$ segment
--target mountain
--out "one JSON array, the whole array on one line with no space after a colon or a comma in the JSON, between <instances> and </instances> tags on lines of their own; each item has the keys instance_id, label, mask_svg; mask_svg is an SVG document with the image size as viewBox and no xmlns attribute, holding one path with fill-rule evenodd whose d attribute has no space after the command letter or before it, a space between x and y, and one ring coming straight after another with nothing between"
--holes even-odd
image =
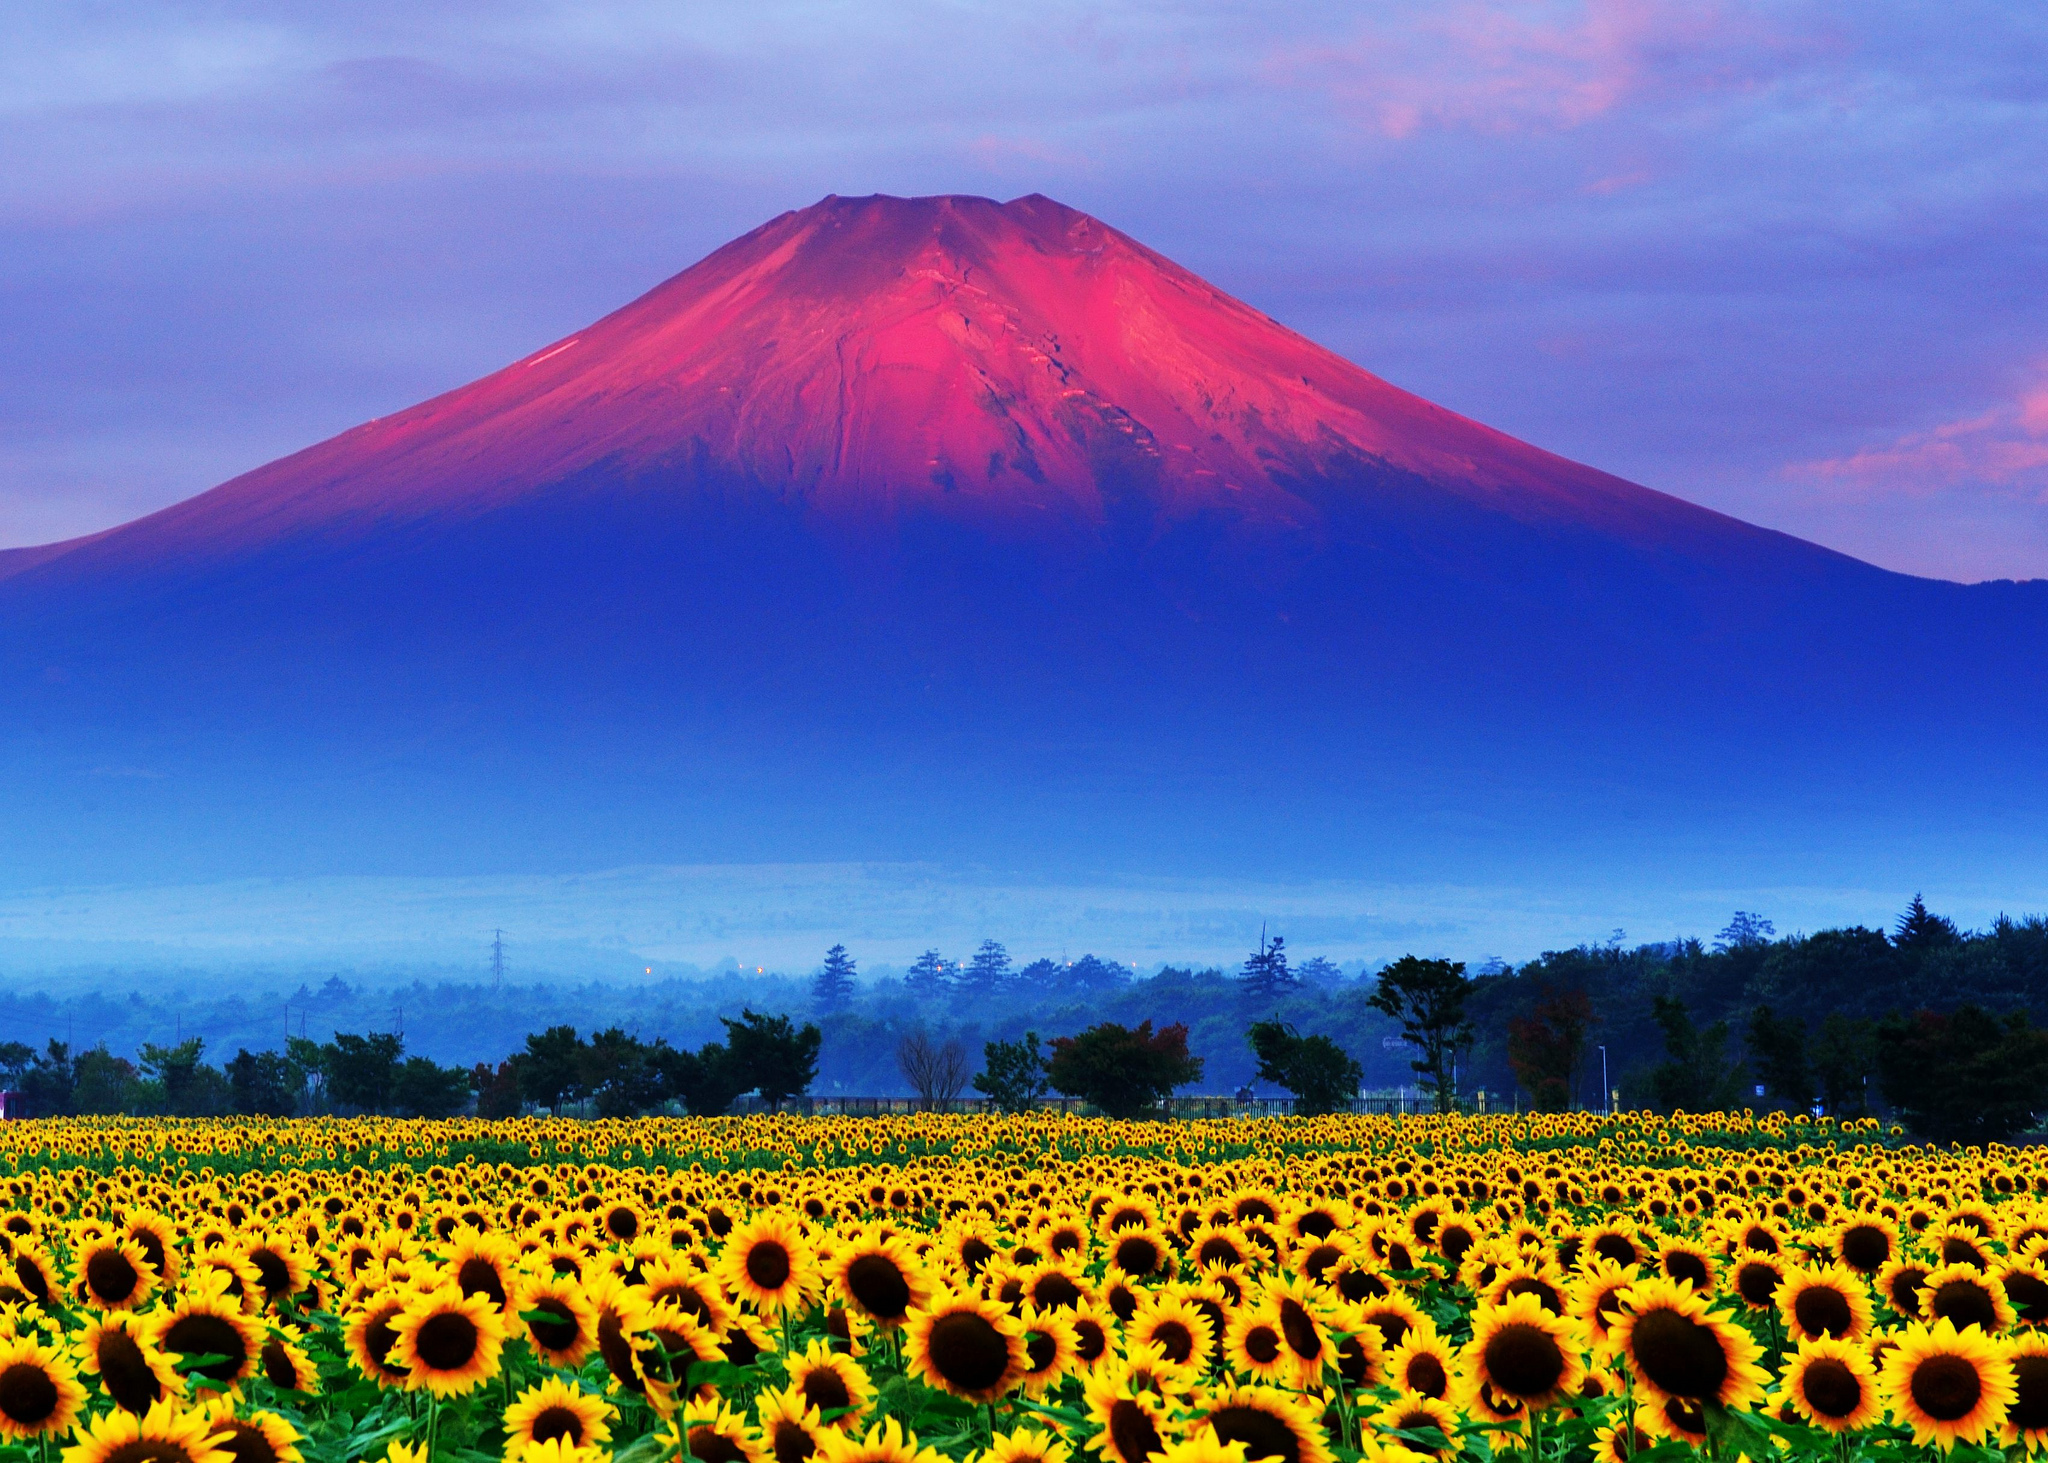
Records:
<instances>
[{"instance_id":1,"label":"mountain","mask_svg":"<svg viewBox=\"0 0 2048 1463\"><path fill-rule=\"evenodd\" d=\"M0 877L27 880L152 872L594 866L635 861L928 857L989 863L1316 874L1339 868L1457 869L1480 852L1600 849L1626 863L1673 830L1720 847L1773 820L1831 848L1916 835L1990 854L2038 801L2048 583L1964 586L1902 577L1562 459L1421 400L1319 347L1090 216L1038 197L833 198L769 221L604 319L474 383L354 429L144 519L71 543L0 552L0 769L17 793L0 842ZM1997 811L1956 812L1995 786Z\"/></svg>"}]
</instances>

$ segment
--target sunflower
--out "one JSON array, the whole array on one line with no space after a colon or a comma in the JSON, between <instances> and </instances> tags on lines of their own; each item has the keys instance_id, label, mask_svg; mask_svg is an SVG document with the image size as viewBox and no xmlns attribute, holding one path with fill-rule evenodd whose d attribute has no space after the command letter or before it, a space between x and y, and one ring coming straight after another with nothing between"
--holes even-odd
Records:
<instances>
[{"instance_id":1,"label":"sunflower","mask_svg":"<svg viewBox=\"0 0 2048 1463\"><path fill-rule=\"evenodd\" d=\"M692 1380L692 1368L729 1359L717 1336L670 1301L647 1309L636 1342L638 1363L650 1405L665 1416L671 1412L678 1395L691 1402L716 1395L701 1379Z\"/></svg>"},{"instance_id":2,"label":"sunflower","mask_svg":"<svg viewBox=\"0 0 2048 1463\"><path fill-rule=\"evenodd\" d=\"M1745 1308L1753 1312L1771 1311L1777 1309L1779 1292L1785 1281L1785 1263L1779 1256L1747 1252L1734 1262L1728 1273L1728 1288Z\"/></svg>"},{"instance_id":3,"label":"sunflower","mask_svg":"<svg viewBox=\"0 0 2048 1463\"><path fill-rule=\"evenodd\" d=\"M15 1285L27 1299L46 1306L56 1302L61 1288L58 1269L48 1252L35 1239L23 1237L14 1241L9 1257Z\"/></svg>"},{"instance_id":4,"label":"sunflower","mask_svg":"<svg viewBox=\"0 0 2048 1463\"><path fill-rule=\"evenodd\" d=\"M298 1245L283 1240L257 1239L245 1243L240 1256L255 1274L256 1281L253 1293L259 1295L266 1304L273 1305L306 1289L311 1273L310 1259Z\"/></svg>"},{"instance_id":5,"label":"sunflower","mask_svg":"<svg viewBox=\"0 0 2048 1463\"><path fill-rule=\"evenodd\" d=\"M1716 1268L1713 1256L1704 1247L1681 1238L1669 1240L1660 1246L1657 1258L1657 1269L1666 1277L1676 1282L1689 1284L1702 1294L1710 1293L1715 1289Z\"/></svg>"},{"instance_id":6,"label":"sunflower","mask_svg":"<svg viewBox=\"0 0 2048 1463\"><path fill-rule=\"evenodd\" d=\"M175 1285L180 1277L179 1253L177 1247L178 1226L162 1214L151 1210L131 1211L123 1231L124 1235L138 1246L155 1275L158 1284L167 1287Z\"/></svg>"},{"instance_id":7,"label":"sunflower","mask_svg":"<svg viewBox=\"0 0 2048 1463\"><path fill-rule=\"evenodd\" d=\"M799 1309L816 1287L816 1272L810 1249L794 1222L785 1215L771 1211L756 1215L728 1238L718 1260L716 1274L729 1293L749 1302L765 1314L772 1315Z\"/></svg>"},{"instance_id":8,"label":"sunflower","mask_svg":"<svg viewBox=\"0 0 2048 1463\"><path fill-rule=\"evenodd\" d=\"M359 1372L382 1387L397 1388L405 1386L408 1374L394 1355L396 1336L395 1325L405 1310L406 1296L400 1293L353 1311L343 1329L343 1346Z\"/></svg>"},{"instance_id":9,"label":"sunflower","mask_svg":"<svg viewBox=\"0 0 2048 1463\"><path fill-rule=\"evenodd\" d=\"M1705 1400L1732 1408L1760 1399L1767 1374L1756 1364L1762 1349L1738 1324L1709 1311L1706 1299L1690 1289L1659 1278L1642 1280L1623 1293L1624 1313L1611 1329L1615 1351L1626 1358L1633 1376L1657 1399Z\"/></svg>"},{"instance_id":10,"label":"sunflower","mask_svg":"<svg viewBox=\"0 0 2048 1463\"><path fill-rule=\"evenodd\" d=\"M701 1402L688 1403L677 1418L671 1422L669 1436L680 1453L703 1463L765 1463L759 1435L723 1401L710 1397Z\"/></svg>"},{"instance_id":11,"label":"sunflower","mask_svg":"<svg viewBox=\"0 0 2048 1463\"><path fill-rule=\"evenodd\" d=\"M1319 1416L1304 1399L1275 1388L1260 1386L1237 1386L1224 1389L1208 1399L1206 1409L1193 1430L1212 1434L1221 1444L1243 1443L1248 1461L1272 1457L1283 1463L1334 1463Z\"/></svg>"},{"instance_id":12,"label":"sunflower","mask_svg":"<svg viewBox=\"0 0 2048 1463\"><path fill-rule=\"evenodd\" d=\"M1154 1345L1173 1363L1199 1366L1205 1363L1216 1340L1210 1319L1184 1297L1164 1292L1154 1292L1145 1298L1125 1328L1126 1344Z\"/></svg>"},{"instance_id":13,"label":"sunflower","mask_svg":"<svg viewBox=\"0 0 2048 1463\"><path fill-rule=\"evenodd\" d=\"M1887 1263L1878 1274L1877 1289L1893 1311L1906 1319L1916 1318L1920 1315L1919 1293L1934 1267L1921 1260L1904 1258Z\"/></svg>"},{"instance_id":14,"label":"sunflower","mask_svg":"<svg viewBox=\"0 0 2048 1463\"><path fill-rule=\"evenodd\" d=\"M1296 1388L1305 1390L1321 1383L1325 1367L1336 1359L1336 1344L1329 1333L1327 1307L1302 1281L1282 1278L1267 1283L1260 1307L1276 1321L1283 1344L1282 1353Z\"/></svg>"},{"instance_id":15,"label":"sunflower","mask_svg":"<svg viewBox=\"0 0 2048 1463\"><path fill-rule=\"evenodd\" d=\"M1520 1406L1515 1411L1540 1412L1576 1386L1584 1375L1580 1342L1575 1324L1549 1312L1534 1295L1522 1294L1500 1304L1480 1306L1474 1314L1472 1339L1460 1354L1460 1396L1488 1401L1509 1397Z\"/></svg>"},{"instance_id":16,"label":"sunflower","mask_svg":"<svg viewBox=\"0 0 2048 1463\"><path fill-rule=\"evenodd\" d=\"M1084 1404L1088 1417L1099 1430L1086 1445L1100 1455L1101 1463L1144 1463L1160 1454L1179 1433L1169 1421L1165 1400L1159 1392L1135 1380L1123 1366L1101 1370L1090 1378L1084 1389Z\"/></svg>"},{"instance_id":17,"label":"sunflower","mask_svg":"<svg viewBox=\"0 0 2048 1463\"><path fill-rule=\"evenodd\" d=\"M1965 1262L1944 1265L1930 1272L1919 1293L1921 1321L1949 1320L1959 1329L1975 1325L1988 1335L2008 1329L2016 1317L2001 1279Z\"/></svg>"},{"instance_id":18,"label":"sunflower","mask_svg":"<svg viewBox=\"0 0 2048 1463\"><path fill-rule=\"evenodd\" d=\"M1396 1439L1402 1448L1434 1459L1455 1451L1458 1434L1458 1416L1444 1400L1413 1392L1404 1392L1376 1412L1370 1421L1383 1434L1421 1434L1421 1437L1401 1436Z\"/></svg>"},{"instance_id":19,"label":"sunflower","mask_svg":"<svg viewBox=\"0 0 2048 1463\"><path fill-rule=\"evenodd\" d=\"M1622 1294L1641 1278L1637 1267L1621 1264L1600 1255L1589 1255L1572 1284L1568 1314L1578 1321L1596 1351L1607 1353L1611 1328L1622 1313Z\"/></svg>"},{"instance_id":20,"label":"sunflower","mask_svg":"<svg viewBox=\"0 0 2048 1463\"><path fill-rule=\"evenodd\" d=\"M848 1357L835 1354L825 1342L813 1341L800 1353L786 1359L788 1386L807 1406L817 1409L827 1425L849 1433L855 1431L874 1402L875 1389L866 1371Z\"/></svg>"},{"instance_id":21,"label":"sunflower","mask_svg":"<svg viewBox=\"0 0 2048 1463\"><path fill-rule=\"evenodd\" d=\"M1396 1390L1416 1393L1440 1400L1448 1399L1455 1370L1455 1361L1451 1347L1431 1326L1413 1329L1400 1345L1388 1354L1385 1365L1385 1382Z\"/></svg>"},{"instance_id":22,"label":"sunflower","mask_svg":"<svg viewBox=\"0 0 2048 1463\"><path fill-rule=\"evenodd\" d=\"M911 1311L922 1305L932 1292L932 1283L901 1239L868 1232L839 1247L824 1268L825 1278L849 1308L883 1328L892 1329L903 1324Z\"/></svg>"},{"instance_id":23,"label":"sunflower","mask_svg":"<svg viewBox=\"0 0 2048 1463\"><path fill-rule=\"evenodd\" d=\"M407 1390L430 1390L437 1398L466 1394L496 1375L506 1330L498 1312L483 1295L467 1296L454 1284L415 1296L392 1324L395 1335L391 1358L407 1371Z\"/></svg>"},{"instance_id":24,"label":"sunflower","mask_svg":"<svg viewBox=\"0 0 2048 1463\"><path fill-rule=\"evenodd\" d=\"M585 1294L587 1306L593 1314L592 1331L595 1346L617 1386L629 1392L645 1395L648 1382L638 1352L648 1344L647 1329L651 1310L643 1293L608 1274L596 1274Z\"/></svg>"},{"instance_id":25,"label":"sunflower","mask_svg":"<svg viewBox=\"0 0 2048 1463\"><path fill-rule=\"evenodd\" d=\"M1119 1273L1138 1280L1168 1277L1174 1272L1176 1262L1173 1250L1157 1226L1147 1224L1124 1228L1105 1237L1104 1250L1109 1266Z\"/></svg>"},{"instance_id":26,"label":"sunflower","mask_svg":"<svg viewBox=\"0 0 2048 1463\"><path fill-rule=\"evenodd\" d=\"M991 1401L1009 1389L1024 1373L1029 1363L1021 1324L999 1305L972 1295L949 1291L937 1294L925 1308L912 1313L906 1327L907 1371L932 1387L971 1402Z\"/></svg>"},{"instance_id":27,"label":"sunflower","mask_svg":"<svg viewBox=\"0 0 2048 1463\"><path fill-rule=\"evenodd\" d=\"M807 1404L793 1388L764 1390L758 1397L755 1412L764 1448L776 1463L805 1463L815 1452L821 1436L827 1429L817 1408Z\"/></svg>"},{"instance_id":28,"label":"sunflower","mask_svg":"<svg viewBox=\"0 0 2048 1463\"><path fill-rule=\"evenodd\" d=\"M715 1280L698 1268L690 1256L673 1256L646 1267L641 1283L651 1306L669 1302L712 1331L722 1333L730 1325L734 1312Z\"/></svg>"},{"instance_id":29,"label":"sunflower","mask_svg":"<svg viewBox=\"0 0 2048 1463\"><path fill-rule=\"evenodd\" d=\"M1026 1268L1021 1274L1024 1304L1042 1309L1071 1310L1090 1298L1090 1287L1078 1267L1071 1262L1057 1259L1042 1262Z\"/></svg>"},{"instance_id":30,"label":"sunflower","mask_svg":"<svg viewBox=\"0 0 2048 1463\"><path fill-rule=\"evenodd\" d=\"M220 1274L195 1275L171 1310L158 1311L151 1319L148 1335L152 1344L167 1354L179 1358L179 1370L193 1384L209 1390L225 1391L254 1372L262 1340L256 1324L228 1297L227 1282ZM213 1358L194 1367L193 1358Z\"/></svg>"},{"instance_id":31,"label":"sunflower","mask_svg":"<svg viewBox=\"0 0 2048 1463\"><path fill-rule=\"evenodd\" d=\"M267 1381L278 1391L317 1394L320 1389L319 1373L303 1348L304 1332L299 1328L286 1324L275 1324L265 1338L259 1356L259 1367Z\"/></svg>"},{"instance_id":32,"label":"sunflower","mask_svg":"<svg viewBox=\"0 0 2048 1463\"><path fill-rule=\"evenodd\" d=\"M227 1398L217 1398L201 1411L211 1425L213 1441L228 1451L238 1463L305 1463L298 1445L304 1437L291 1422L275 1412L258 1410L238 1416Z\"/></svg>"},{"instance_id":33,"label":"sunflower","mask_svg":"<svg viewBox=\"0 0 2048 1463\"><path fill-rule=\"evenodd\" d=\"M543 1362L569 1370L578 1368L596 1344L596 1312L578 1283L548 1275L524 1279L516 1289L516 1316L528 1343Z\"/></svg>"},{"instance_id":34,"label":"sunflower","mask_svg":"<svg viewBox=\"0 0 2048 1463\"><path fill-rule=\"evenodd\" d=\"M1292 1366L1284 1348L1278 1318L1264 1308L1241 1308L1230 1316L1225 1330L1224 1350L1227 1363L1232 1369L1257 1381L1280 1383L1292 1374Z\"/></svg>"},{"instance_id":35,"label":"sunflower","mask_svg":"<svg viewBox=\"0 0 2048 1463\"><path fill-rule=\"evenodd\" d=\"M1021 1426L1008 1433L993 1437L989 1448L976 1455L973 1463L1070 1463L1071 1451L1067 1444L1054 1435L1031 1426Z\"/></svg>"},{"instance_id":36,"label":"sunflower","mask_svg":"<svg viewBox=\"0 0 2048 1463\"><path fill-rule=\"evenodd\" d=\"M1077 1308L1071 1319L1075 1340L1075 1362L1079 1368L1092 1371L1103 1364L1111 1357L1114 1348L1113 1337L1116 1323L1112 1314L1097 1302L1088 1302Z\"/></svg>"},{"instance_id":37,"label":"sunflower","mask_svg":"<svg viewBox=\"0 0 2048 1463\"><path fill-rule=\"evenodd\" d=\"M85 1423L75 1444L64 1451L64 1463L180 1463L235 1463L235 1455L215 1433L213 1424L201 1410L182 1410L173 1399L165 1398L139 1417L117 1408Z\"/></svg>"},{"instance_id":38,"label":"sunflower","mask_svg":"<svg viewBox=\"0 0 2048 1463\"><path fill-rule=\"evenodd\" d=\"M2030 1330L2006 1342L2006 1355L2013 1371L2014 1397L2003 1423L1999 1440L2007 1447L2023 1447L2029 1452L2036 1452L2048 1445L2048 1335Z\"/></svg>"},{"instance_id":39,"label":"sunflower","mask_svg":"<svg viewBox=\"0 0 2048 1463\"><path fill-rule=\"evenodd\" d=\"M184 1387L169 1359L149 1340L144 1323L125 1311L100 1316L85 1327L74 1343L84 1372L99 1377L102 1389L119 1406L139 1416L167 1395L180 1395Z\"/></svg>"},{"instance_id":40,"label":"sunflower","mask_svg":"<svg viewBox=\"0 0 2048 1463\"><path fill-rule=\"evenodd\" d=\"M504 1317L510 1318L516 1298L517 1288L513 1271L513 1247L502 1235L465 1233L456 1240L445 1262L447 1273L465 1296L483 1295Z\"/></svg>"},{"instance_id":41,"label":"sunflower","mask_svg":"<svg viewBox=\"0 0 2048 1463\"><path fill-rule=\"evenodd\" d=\"M548 1377L535 1387L525 1388L503 1413L506 1457L510 1460L529 1445L563 1438L578 1447L595 1446L610 1440L609 1420L614 1411L606 1402L557 1377Z\"/></svg>"},{"instance_id":42,"label":"sunflower","mask_svg":"<svg viewBox=\"0 0 2048 1463\"><path fill-rule=\"evenodd\" d=\"M127 1311L136 1309L147 1299L155 1285L156 1273L139 1245L131 1241L104 1236L84 1244L74 1255L76 1278L74 1292L81 1303L98 1311Z\"/></svg>"},{"instance_id":43,"label":"sunflower","mask_svg":"<svg viewBox=\"0 0 2048 1463\"><path fill-rule=\"evenodd\" d=\"M0 1342L0 1438L18 1442L60 1433L70 1428L79 1415L86 1394L73 1367L58 1348L24 1335Z\"/></svg>"},{"instance_id":44,"label":"sunflower","mask_svg":"<svg viewBox=\"0 0 2048 1463\"><path fill-rule=\"evenodd\" d=\"M1856 1433L1880 1418L1882 1407L1875 1369L1864 1347L1856 1342L1824 1337L1800 1339L1796 1356L1787 1361L1776 1395L1788 1400L1795 1411L1813 1425L1833 1434Z\"/></svg>"},{"instance_id":45,"label":"sunflower","mask_svg":"<svg viewBox=\"0 0 2048 1463\"><path fill-rule=\"evenodd\" d=\"M1640 1430L1630 1418L1617 1417L1598 1429L1593 1447L1593 1463L1627 1463L1637 1453L1654 1446L1656 1440Z\"/></svg>"},{"instance_id":46,"label":"sunflower","mask_svg":"<svg viewBox=\"0 0 2048 1463\"><path fill-rule=\"evenodd\" d=\"M1687 1444L1696 1449L1703 1448L1709 1440L1705 1404L1695 1399L1646 1397L1638 1401L1634 1414L1636 1424L1648 1436Z\"/></svg>"},{"instance_id":47,"label":"sunflower","mask_svg":"<svg viewBox=\"0 0 2048 1463\"><path fill-rule=\"evenodd\" d=\"M2048 1266L2037 1258L2008 1261L1998 1273L2018 1323L2030 1326L2048 1325Z\"/></svg>"},{"instance_id":48,"label":"sunflower","mask_svg":"<svg viewBox=\"0 0 2048 1463\"><path fill-rule=\"evenodd\" d=\"M819 1455L821 1463L943 1463L941 1456L934 1448L920 1447L915 1434L905 1429L896 1418L891 1417L873 1427L863 1436L857 1437L828 1429L820 1438Z\"/></svg>"},{"instance_id":49,"label":"sunflower","mask_svg":"<svg viewBox=\"0 0 2048 1463\"><path fill-rule=\"evenodd\" d=\"M1828 1232L1827 1239L1833 1254L1840 1262L1867 1278L1873 1277L1898 1255L1899 1241L1896 1226L1881 1216L1870 1214L1859 1214L1842 1221Z\"/></svg>"},{"instance_id":50,"label":"sunflower","mask_svg":"<svg viewBox=\"0 0 2048 1463\"><path fill-rule=\"evenodd\" d=\"M1860 1278L1845 1266L1833 1263L1814 1267L1788 1266L1776 1300L1788 1335L1791 1339L1826 1337L1854 1340L1866 1333L1871 1325L1871 1307Z\"/></svg>"},{"instance_id":51,"label":"sunflower","mask_svg":"<svg viewBox=\"0 0 2048 1463\"><path fill-rule=\"evenodd\" d=\"M1916 1322L1906 1327L1882 1362L1883 1389L1895 1420L1911 1425L1917 1445L1935 1443L1947 1452L1958 1441L1977 1443L2003 1422L2015 1396L2012 1365L1998 1344L1973 1327L1959 1332L1945 1318L1928 1327Z\"/></svg>"},{"instance_id":52,"label":"sunflower","mask_svg":"<svg viewBox=\"0 0 2048 1463\"><path fill-rule=\"evenodd\" d=\"M1032 1398L1040 1397L1053 1388L1075 1367L1076 1338L1070 1317L1065 1310L1048 1310L1027 1306L1020 1318L1024 1333L1026 1360L1025 1369L1018 1382L1019 1389Z\"/></svg>"}]
</instances>

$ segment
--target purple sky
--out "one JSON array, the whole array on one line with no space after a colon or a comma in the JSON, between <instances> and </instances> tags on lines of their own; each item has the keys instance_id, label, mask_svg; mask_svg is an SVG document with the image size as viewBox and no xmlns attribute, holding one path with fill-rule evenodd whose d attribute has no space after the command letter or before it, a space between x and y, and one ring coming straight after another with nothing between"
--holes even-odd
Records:
<instances>
[{"instance_id":1,"label":"purple sky","mask_svg":"<svg viewBox=\"0 0 2048 1463\"><path fill-rule=\"evenodd\" d=\"M1044 192L1103 218L1396 383L1570 457L1903 570L1961 578L2048 576L2048 11L2037 5L1875 6L1596 0L1589 4L1105 5L563 3L153 4L130 0L16 11L0 61L0 546L103 528L494 368L584 324L778 211L833 193Z\"/></svg>"}]
</instances>

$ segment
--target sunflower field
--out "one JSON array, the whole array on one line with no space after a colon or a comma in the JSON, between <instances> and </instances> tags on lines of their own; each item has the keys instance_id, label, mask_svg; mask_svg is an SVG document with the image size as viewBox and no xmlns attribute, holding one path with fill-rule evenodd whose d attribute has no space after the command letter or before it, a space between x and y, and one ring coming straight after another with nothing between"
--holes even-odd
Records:
<instances>
[{"instance_id":1,"label":"sunflower field","mask_svg":"<svg viewBox=\"0 0 2048 1463\"><path fill-rule=\"evenodd\" d=\"M1132 1123L1038 1116L507 1122L74 1120L0 1127L0 1460L77 1463L352 1463L360 1461L769 1463L1426 1463L1646 1459L1988 1459L2048 1448L2048 1168L2034 1150L1914 1149L1871 1123L1576 1115Z\"/></svg>"}]
</instances>

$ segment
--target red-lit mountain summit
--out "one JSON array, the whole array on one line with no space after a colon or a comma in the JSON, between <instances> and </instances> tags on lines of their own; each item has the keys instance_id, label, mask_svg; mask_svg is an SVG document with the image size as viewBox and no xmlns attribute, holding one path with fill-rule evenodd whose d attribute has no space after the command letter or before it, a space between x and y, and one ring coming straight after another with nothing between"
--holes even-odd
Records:
<instances>
[{"instance_id":1,"label":"red-lit mountain summit","mask_svg":"<svg viewBox=\"0 0 2048 1463\"><path fill-rule=\"evenodd\" d=\"M0 553L0 773L25 792L0 859L95 861L169 847L222 868L278 859L428 862L462 827L534 861L956 855L997 861L1021 839L1173 850L1175 859L1344 857L1401 829L1508 829L1538 804L1615 792L1667 810L1730 778L1781 790L1926 758L1997 758L2041 723L2043 688L1998 671L2048 639L2048 585L1959 586L1904 578L1561 459L1418 399L1317 346L1097 220L1039 198L830 199L764 224L608 317L473 384L360 427L134 523L73 543ZM1298 819L1285 857L1247 828ZM1969 683L1968 703L1924 691Z\"/></svg>"}]
</instances>

